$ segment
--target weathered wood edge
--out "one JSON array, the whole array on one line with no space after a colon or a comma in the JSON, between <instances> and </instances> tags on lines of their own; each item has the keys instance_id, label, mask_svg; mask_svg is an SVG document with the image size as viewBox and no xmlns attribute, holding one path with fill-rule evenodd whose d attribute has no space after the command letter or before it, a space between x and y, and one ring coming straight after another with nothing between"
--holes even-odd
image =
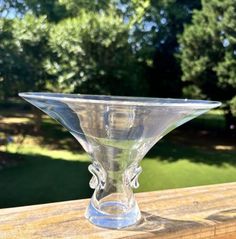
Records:
<instances>
[{"instance_id":1,"label":"weathered wood edge","mask_svg":"<svg viewBox=\"0 0 236 239\"><path fill-rule=\"evenodd\" d=\"M129 228L121 230L109 230L96 227L90 224L84 217L84 212L88 203L88 199L77 200L21 207L4 209L0 209L0 238L8 239L21 238L109 238L151 238L182 239L213 238L217 239L236 238L236 183L228 183L224 184L178 189L174 189L161 191L138 193L136 195L143 217L139 224Z\"/></svg>"}]
</instances>

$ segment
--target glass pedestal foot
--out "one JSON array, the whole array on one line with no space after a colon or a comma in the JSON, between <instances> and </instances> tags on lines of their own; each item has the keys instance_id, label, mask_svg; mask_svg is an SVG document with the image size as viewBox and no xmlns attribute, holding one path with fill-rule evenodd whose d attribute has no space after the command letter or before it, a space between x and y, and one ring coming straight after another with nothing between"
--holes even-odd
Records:
<instances>
[{"instance_id":1,"label":"glass pedestal foot","mask_svg":"<svg viewBox=\"0 0 236 239\"><path fill-rule=\"evenodd\" d=\"M105 202L102 204L100 206L102 210L97 209L90 201L90 203L88 207L85 215L88 220L93 224L97 226L106 228L117 229L124 228L135 224L138 223L141 218L141 214L137 204L129 210L127 211L126 207L122 203L113 201L110 202Z\"/></svg>"}]
</instances>

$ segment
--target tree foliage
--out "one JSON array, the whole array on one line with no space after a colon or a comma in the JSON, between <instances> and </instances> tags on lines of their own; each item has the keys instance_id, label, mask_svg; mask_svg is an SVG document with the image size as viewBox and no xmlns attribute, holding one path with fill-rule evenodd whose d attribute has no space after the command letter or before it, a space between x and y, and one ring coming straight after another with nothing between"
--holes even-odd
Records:
<instances>
[{"instance_id":1,"label":"tree foliage","mask_svg":"<svg viewBox=\"0 0 236 239\"><path fill-rule=\"evenodd\" d=\"M132 23L126 23L117 6L118 2L100 1L85 1L61 0L51 1L5 0L2 20L6 30L2 31L0 35L5 39L0 47L5 53L10 59L3 57L0 73L1 78L0 87L10 90L7 92L2 90L6 96L15 95L17 91L30 90L45 90L67 92L94 93L134 95L146 95L143 66L137 59L129 40L131 27ZM9 44L8 48L3 44Z\"/></svg>"},{"instance_id":2,"label":"tree foliage","mask_svg":"<svg viewBox=\"0 0 236 239\"><path fill-rule=\"evenodd\" d=\"M19 61L20 63L20 57L18 53L17 52L17 48L15 44L14 43L14 38L12 32L12 21L8 20L0 19L0 57L1 55L0 62L0 93L1 97L6 97L4 96L9 95L13 87L15 88L17 85L13 82L16 81L16 76L17 72L21 69L20 64L15 66L15 62ZM12 85L12 87L8 86Z\"/></svg>"},{"instance_id":3,"label":"tree foliage","mask_svg":"<svg viewBox=\"0 0 236 239\"><path fill-rule=\"evenodd\" d=\"M201 0L162 0L158 1L150 0L110 0L93 1L83 0L79 1L73 0L0 0L0 55L0 91L3 96L16 95L17 91L28 90L45 90L67 92L137 95L145 95L163 97L180 97L182 92L182 85L185 84L184 93L191 96L221 99L229 102L235 95L235 54L235 4L233 0L222 0L202 1L203 7L201 11ZM180 51L178 61L175 55ZM194 17L190 25L192 16L194 12ZM178 43L177 36L180 35Z\"/></svg>"},{"instance_id":4,"label":"tree foliage","mask_svg":"<svg viewBox=\"0 0 236 239\"><path fill-rule=\"evenodd\" d=\"M179 40L181 47L181 52L180 56L181 60L181 65L183 74L182 79L188 87L193 84L197 86L201 90L200 94L205 95L205 97L213 99L219 99L225 101L231 100L235 96L236 84L236 2L233 0L215 0L209 1L203 0L203 9L194 12L193 17L192 24L186 26L183 34Z\"/></svg>"},{"instance_id":5,"label":"tree foliage","mask_svg":"<svg viewBox=\"0 0 236 239\"><path fill-rule=\"evenodd\" d=\"M45 71L43 63L49 52L47 45L48 37L48 24L45 17L39 17L37 18L30 14L26 14L23 18L7 19L1 20L2 29L0 33L0 51L1 55L0 68L1 66L0 75L1 80L0 85L2 96L5 97L15 95L20 89L21 91L28 90L44 90L47 78L47 72Z\"/></svg>"},{"instance_id":6,"label":"tree foliage","mask_svg":"<svg viewBox=\"0 0 236 239\"><path fill-rule=\"evenodd\" d=\"M142 94L143 88L141 88L142 83L140 77L139 65L132 53L131 47L128 42L129 32L128 25L123 23L123 20L111 10L109 14L92 13L84 11L77 17L67 19L54 26L51 30L50 35L50 47L55 55L47 63L46 68L51 75L57 78L57 86L64 91L78 91L82 93L91 92L91 93L116 94Z\"/></svg>"},{"instance_id":7,"label":"tree foliage","mask_svg":"<svg viewBox=\"0 0 236 239\"><path fill-rule=\"evenodd\" d=\"M177 39L178 34L182 33L184 24L190 23L193 9L198 9L202 6L200 0L195 0L191 1L185 0L164 0L156 1L154 0L149 2L140 21L135 25L135 29L133 37L135 44L138 45L138 54L144 63L146 62L146 71L149 87L150 88L149 95L161 97L181 97L181 91L182 87L181 80L181 71L179 63L176 59L175 55L179 50L179 45ZM142 2L141 1L132 0L137 3ZM134 9L137 9L136 5L134 5Z\"/></svg>"}]
</instances>

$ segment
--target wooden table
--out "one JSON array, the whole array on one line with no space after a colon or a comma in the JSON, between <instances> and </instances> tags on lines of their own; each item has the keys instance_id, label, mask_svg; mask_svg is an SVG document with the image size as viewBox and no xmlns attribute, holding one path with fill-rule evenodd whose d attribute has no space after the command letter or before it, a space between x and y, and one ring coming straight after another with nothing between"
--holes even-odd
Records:
<instances>
[{"instance_id":1,"label":"wooden table","mask_svg":"<svg viewBox=\"0 0 236 239\"><path fill-rule=\"evenodd\" d=\"M96 239L103 238L113 239L118 238L150 238L173 239L200 239L198 238L236 239L236 183L225 184L160 191L141 193L136 194L143 218L139 224L123 230L111 230L99 228L89 223L84 217L85 209L88 203L88 199L47 204L5 209L0 209L0 238L8 239L49 238L92 238Z\"/></svg>"}]
</instances>

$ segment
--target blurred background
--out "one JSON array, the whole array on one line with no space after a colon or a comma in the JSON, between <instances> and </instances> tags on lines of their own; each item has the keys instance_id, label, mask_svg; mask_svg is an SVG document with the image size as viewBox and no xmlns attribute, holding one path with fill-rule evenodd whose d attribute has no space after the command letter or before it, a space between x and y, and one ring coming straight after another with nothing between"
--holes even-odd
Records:
<instances>
[{"instance_id":1,"label":"blurred background","mask_svg":"<svg viewBox=\"0 0 236 239\"><path fill-rule=\"evenodd\" d=\"M70 134L60 125L19 98L17 93L25 91L40 91L73 93L182 98L189 98L218 100L223 102L222 107L212 111L175 130L158 143L146 156L142 162L143 172L140 177L140 186L138 192L236 181L236 0L228 0L83 0L0 0L0 208L83 198L90 197L92 192L89 188L88 183L91 176L87 169L89 162L88 156Z\"/></svg>"}]
</instances>

